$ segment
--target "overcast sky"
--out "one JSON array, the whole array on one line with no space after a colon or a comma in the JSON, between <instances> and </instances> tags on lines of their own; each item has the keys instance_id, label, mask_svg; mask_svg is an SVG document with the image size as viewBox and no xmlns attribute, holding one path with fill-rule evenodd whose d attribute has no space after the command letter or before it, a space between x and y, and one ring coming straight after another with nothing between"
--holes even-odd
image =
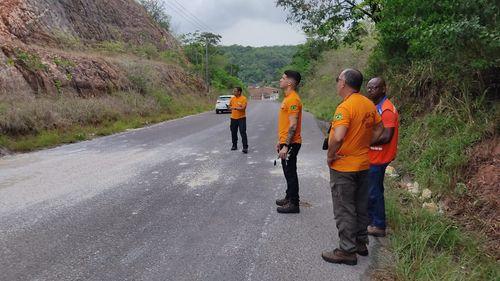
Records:
<instances>
[{"instance_id":1,"label":"overcast sky","mask_svg":"<svg viewBox=\"0 0 500 281\"><path fill-rule=\"evenodd\" d=\"M201 30L201 26L205 25L209 27L210 31L222 35L222 45L228 45L237 44L247 46L295 45L305 42L305 36L298 26L292 26L286 22L286 14L281 7L276 7L274 0L163 0L166 5L167 12L172 18L172 28L175 33L179 34ZM195 15L199 22L192 18Z\"/></svg>"}]
</instances>

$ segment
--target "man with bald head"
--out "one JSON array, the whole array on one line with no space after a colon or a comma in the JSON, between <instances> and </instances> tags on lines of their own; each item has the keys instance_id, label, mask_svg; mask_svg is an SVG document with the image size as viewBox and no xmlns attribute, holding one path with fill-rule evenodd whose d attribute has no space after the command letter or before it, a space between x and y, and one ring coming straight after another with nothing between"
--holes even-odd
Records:
<instances>
[{"instance_id":1,"label":"man with bald head","mask_svg":"<svg viewBox=\"0 0 500 281\"><path fill-rule=\"evenodd\" d=\"M369 222L367 211L368 199L368 174L370 163L368 154L371 142L378 139L383 130L381 118L377 113L375 105L366 97L360 93L363 77L359 71L354 69L345 69L337 78L336 92L344 99L335 111L329 136L329 144L327 158L327 162L330 169L330 185L332 194L334 214L340 240L339 247L332 251L323 251L322 256L325 261L353 265L357 264L357 254L365 256L369 254L367 247L368 242L367 229Z\"/></svg>"},{"instance_id":2,"label":"man with bald head","mask_svg":"<svg viewBox=\"0 0 500 281\"><path fill-rule=\"evenodd\" d=\"M367 83L368 97L376 106L377 112L381 117L384 127L384 131L380 136L372 145L369 152L370 162L369 178L370 180L368 212L370 220L370 223L367 230L369 235L377 237L384 237L386 233L385 209L384 194L384 179L385 171L390 162L394 160L397 152L398 132L399 123L398 118L398 113L394 105L386 96L386 84L383 78L375 77Z\"/></svg>"}]
</instances>

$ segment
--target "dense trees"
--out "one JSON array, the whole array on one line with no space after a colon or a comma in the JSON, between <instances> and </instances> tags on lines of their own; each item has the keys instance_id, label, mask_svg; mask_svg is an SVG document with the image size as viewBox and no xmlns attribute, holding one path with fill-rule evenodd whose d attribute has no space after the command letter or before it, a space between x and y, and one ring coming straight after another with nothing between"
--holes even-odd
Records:
<instances>
[{"instance_id":1,"label":"dense trees","mask_svg":"<svg viewBox=\"0 0 500 281\"><path fill-rule=\"evenodd\" d=\"M298 48L294 46L253 47L247 47L236 45L226 46L221 47L221 50L225 55L233 66L233 69L229 71L236 75L247 84L254 84L265 85L277 80L279 76L279 71L283 66L288 65L291 61Z\"/></svg>"}]
</instances>

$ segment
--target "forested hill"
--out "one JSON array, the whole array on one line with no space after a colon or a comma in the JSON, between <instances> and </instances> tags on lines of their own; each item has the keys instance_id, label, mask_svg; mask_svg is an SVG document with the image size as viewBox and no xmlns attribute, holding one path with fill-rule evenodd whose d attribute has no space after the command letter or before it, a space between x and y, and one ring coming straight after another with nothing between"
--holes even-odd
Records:
<instances>
[{"instance_id":1,"label":"forested hill","mask_svg":"<svg viewBox=\"0 0 500 281\"><path fill-rule=\"evenodd\" d=\"M231 46L225 46L221 47L227 58L229 59L230 63L236 65L238 69L233 69L233 74L236 70L238 73L238 77L247 84L268 84L272 81L276 81L279 76L278 70L291 63L291 59L297 50L297 46L282 46L260 47L248 47L237 45L233 45Z\"/></svg>"}]
</instances>

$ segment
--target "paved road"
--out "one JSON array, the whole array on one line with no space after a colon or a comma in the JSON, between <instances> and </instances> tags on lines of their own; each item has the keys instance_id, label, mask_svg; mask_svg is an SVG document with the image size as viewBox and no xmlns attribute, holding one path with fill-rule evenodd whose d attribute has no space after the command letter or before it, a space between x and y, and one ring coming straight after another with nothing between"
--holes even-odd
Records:
<instances>
[{"instance_id":1,"label":"paved road","mask_svg":"<svg viewBox=\"0 0 500 281\"><path fill-rule=\"evenodd\" d=\"M303 114L303 146L299 154L298 170L303 205L300 214L276 214L274 200L284 195L285 181L280 167L273 166L277 110L280 104L269 102L252 102L247 113L250 151L246 156L239 151L230 151L229 116L209 112L111 136L32 153L0 158L0 280L260 280L359 280L369 266L370 259L361 256L356 267L330 264L322 261L320 252L337 246L337 235L332 212L331 196L328 187L328 172L322 147L322 135L311 115Z\"/></svg>"}]
</instances>

